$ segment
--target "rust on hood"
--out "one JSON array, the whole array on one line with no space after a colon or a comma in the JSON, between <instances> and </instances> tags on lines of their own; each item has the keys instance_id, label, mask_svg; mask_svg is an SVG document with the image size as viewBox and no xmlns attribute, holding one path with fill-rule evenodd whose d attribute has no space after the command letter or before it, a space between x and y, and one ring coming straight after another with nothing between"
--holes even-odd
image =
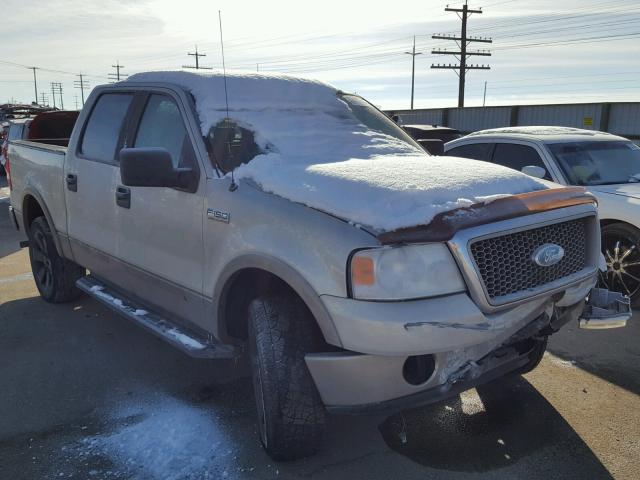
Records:
<instances>
[{"instance_id":1,"label":"rust on hood","mask_svg":"<svg viewBox=\"0 0 640 480\"><path fill-rule=\"evenodd\" d=\"M382 244L432 242L448 241L460 230L480 225L566 207L597 202L596 198L583 187L564 187L519 194L500 198L488 203L480 203L438 214L428 225L400 229L379 234L378 238Z\"/></svg>"}]
</instances>

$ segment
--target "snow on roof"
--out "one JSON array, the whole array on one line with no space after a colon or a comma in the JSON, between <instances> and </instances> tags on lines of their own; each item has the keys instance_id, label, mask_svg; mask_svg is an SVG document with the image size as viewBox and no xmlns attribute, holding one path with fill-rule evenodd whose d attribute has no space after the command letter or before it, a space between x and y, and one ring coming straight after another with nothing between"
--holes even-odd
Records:
<instances>
[{"instance_id":1,"label":"snow on roof","mask_svg":"<svg viewBox=\"0 0 640 480\"><path fill-rule=\"evenodd\" d=\"M378 231L387 231L429 223L439 213L504 196L547 188L544 183L513 170L489 163L450 157L432 157L416 146L364 125L334 87L318 81L287 76L243 73L227 75L230 118L254 132L256 141L264 152L235 170L236 178L248 178L258 184L263 190L332 214ZM180 85L194 95L203 135L226 117L223 74L205 74L177 71L144 73L131 76L126 82L166 82Z\"/></svg>"},{"instance_id":2,"label":"snow on roof","mask_svg":"<svg viewBox=\"0 0 640 480\"><path fill-rule=\"evenodd\" d=\"M599 135L611 135L604 132L582 129L572 127L556 126L522 126L518 127L509 127L489 129L471 133L469 136L477 136L497 134L515 134L539 137L562 135L577 135L593 137Z\"/></svg>"}]
</instances>

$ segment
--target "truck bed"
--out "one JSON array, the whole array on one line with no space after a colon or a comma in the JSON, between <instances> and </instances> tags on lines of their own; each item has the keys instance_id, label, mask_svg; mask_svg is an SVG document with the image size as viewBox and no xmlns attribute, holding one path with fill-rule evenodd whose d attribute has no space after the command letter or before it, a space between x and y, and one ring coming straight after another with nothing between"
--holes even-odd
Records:
<instances>
[{"instance_id":1,"label":"truck bed","mask_svg":"<svg viewBox=\"0 0 640 480\"><path fill-rule=\"evenodd\" d=\"M9 142L8 155L10 164L12 185L11 194L11 203L18 217L22 216L26 201L24 199L31 195L35 197L41 205L46 205L52 226L57 231L66 235L67 223L64 184L64 165L67 147L39 141L16 140Z\"/></svg>"}]
</instances>

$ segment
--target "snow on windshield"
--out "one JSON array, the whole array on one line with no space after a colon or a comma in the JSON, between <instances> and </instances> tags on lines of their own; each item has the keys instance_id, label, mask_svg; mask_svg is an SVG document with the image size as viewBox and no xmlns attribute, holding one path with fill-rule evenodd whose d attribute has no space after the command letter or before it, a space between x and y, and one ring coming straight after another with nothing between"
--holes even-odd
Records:
<instances>
[{"instance_id":1,"label":"snow on windshield","mask_svg":"<svg viewBox=\"0 0 640 480\"><path fill-rule=\"evenodd\" d=\"M227 78L229 105L229 117L239 125L254 132L256 142L263 153L234 171L236 178L250 178L266 191L380 231L386 231L429 223L438 213L508 195L547 188L543 183L513 170L483 162L447 157L430 157L416 145L391 134L392 130L372 129L361 123L348 104L339 98L338 89L317 81L286 76L259 74L229 74ZM126 82L169 82L181 85L194 95L204 137L226 117L224 79L221 74L199 74L181 71L169 72L153 72L133 75Z\"/></svg>"}]
</instances>

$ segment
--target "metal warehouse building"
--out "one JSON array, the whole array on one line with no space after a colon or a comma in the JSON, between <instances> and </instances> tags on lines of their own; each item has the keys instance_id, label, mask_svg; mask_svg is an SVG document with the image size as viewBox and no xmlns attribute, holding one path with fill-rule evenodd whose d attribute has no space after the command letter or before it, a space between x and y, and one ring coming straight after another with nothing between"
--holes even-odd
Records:
<instances>
[{"instance_id":1,"label":"metal warehouse building","mask_svg":"<svg viewBox=\"0 0 640 480\"><path fill-rule=\"evenodd\" d=\"M391 115L398 115L401 124L435 124L455 128L465 133L496 127L542 125L565 126L596 130L608 132L635 140L640 140L640 102L614 102L608 103L525 105L487 107L446 108L387 111Z\"/></svg>"}]
</instances>

